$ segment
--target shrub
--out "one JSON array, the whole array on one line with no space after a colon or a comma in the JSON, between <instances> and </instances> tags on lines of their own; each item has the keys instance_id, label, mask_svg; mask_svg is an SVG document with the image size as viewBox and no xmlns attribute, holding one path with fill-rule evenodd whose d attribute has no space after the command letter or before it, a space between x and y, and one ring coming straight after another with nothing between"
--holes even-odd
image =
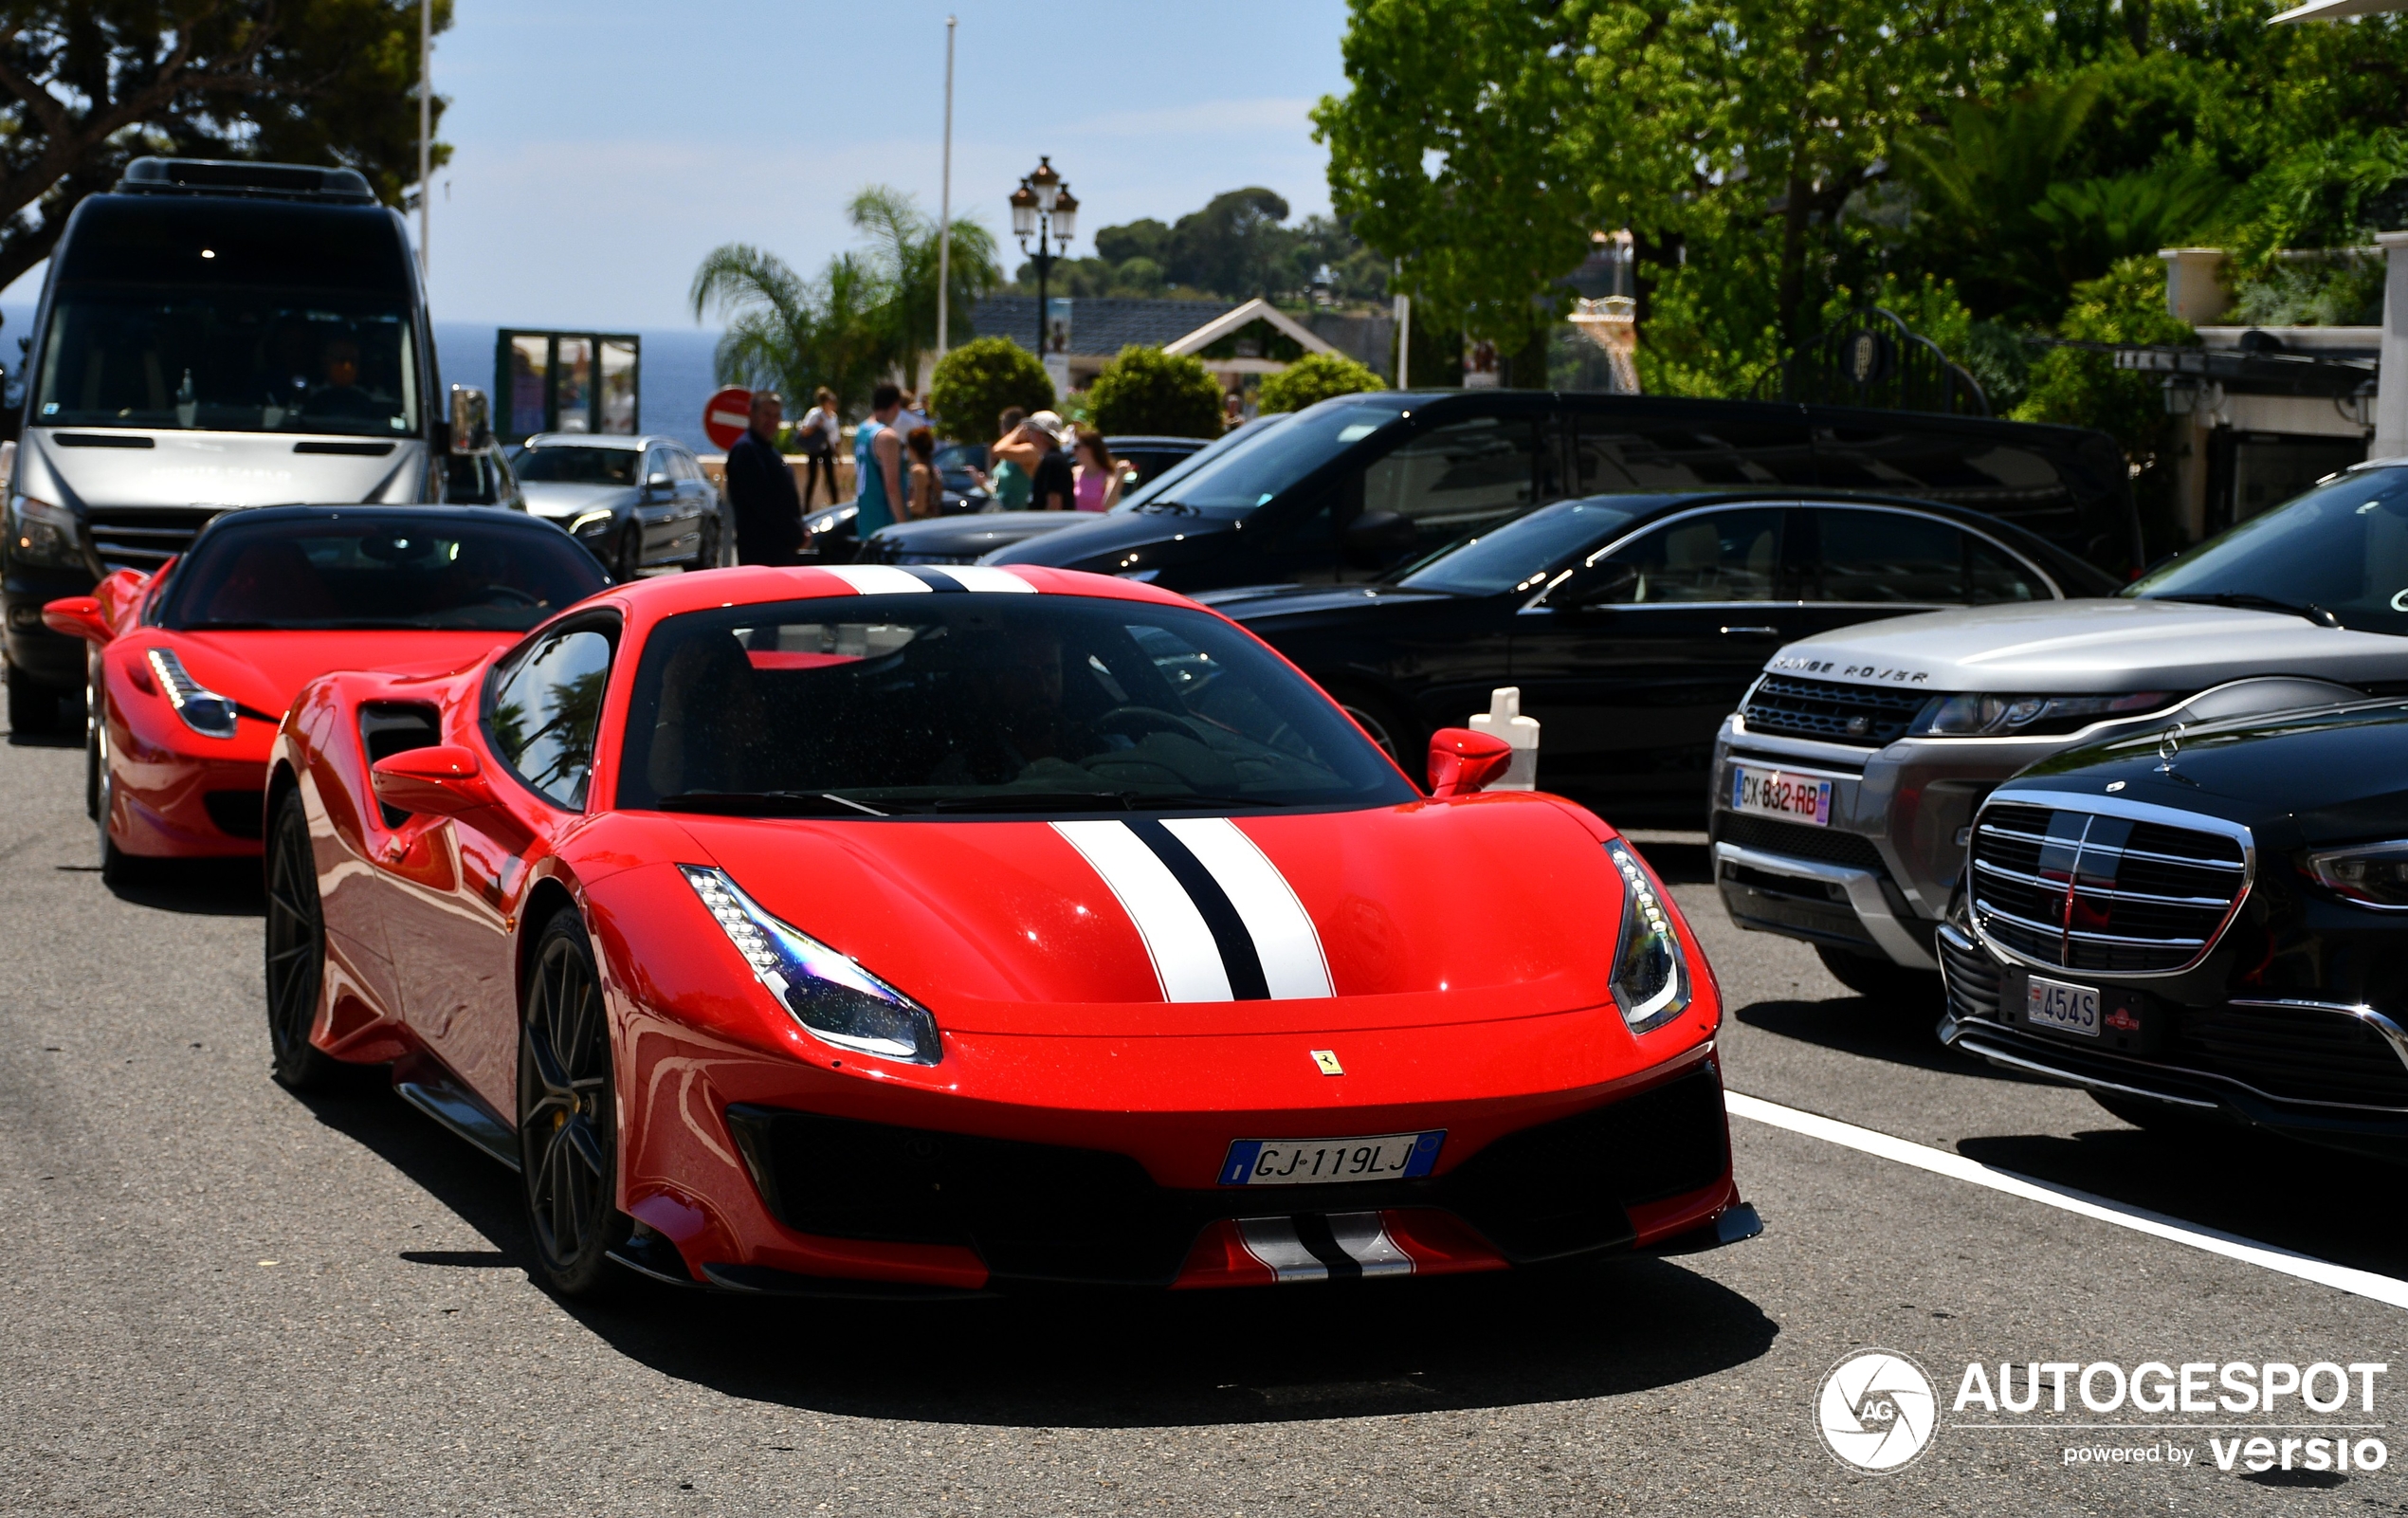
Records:
<instances>
[{"instance_id":1,"label":"shrub","mask_svg":"<svg viewBox=\"0 0 2408 1518\"><path fill-rule=\"evenodd\" d=\"M1034 354L1009 338L997 337L976 339L946 354L935 367L929 398L935 424L949 439L982 443L994 437L997 418L1005 409L1015 406L1030 412L1054 408L1057 395L1042 362Z\"/></svg>"},{"instance_id":2,"label":"shrub","mask_svg":"<svg viewBox=\"0 0 2408 1518\"><path fill-rule=\"evenodd\" d=\"M1155 347L1126 346L1096 377L1086 393L1095 429L1108 435L1156 435L1210 438L1222 432L1222 390L1198 357L1168 355Z\"/></svg>"},{"instance_id":3,"label":"shrub","mask_svg":"<svg viewBox=\"0 0 2408 1518\"><path fill-rule=\"evenodd\" d=\"M1385 389L1384 381L1372 369L1342 356L1314 354L1295 360L1284 372L1265 377L1258 394L1259 411L1266 412L1301 411L1323 400L1341 395Z\"/></svg>"}]
</instances>

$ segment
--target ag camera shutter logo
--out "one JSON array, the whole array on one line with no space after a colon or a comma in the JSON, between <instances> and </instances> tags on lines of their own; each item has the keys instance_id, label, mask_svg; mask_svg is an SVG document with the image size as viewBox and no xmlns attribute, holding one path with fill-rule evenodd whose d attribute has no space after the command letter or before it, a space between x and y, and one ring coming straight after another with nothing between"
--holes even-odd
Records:
<instances>
[{"instance_id":1,"label":"ag camera shutter logo","mask_svg":"<svg viewBox=\"0 0 2408 1518\"><path fill-rule=\"evenodd\" d=\"M1883 1349L1867 1349L1840 1361L1823 1381L1818 1399L1819 1427L1828 1448L1840 1461L1862 1471L1884 1472L1901 1469L1918 1457L1929 1444L1936 1423L1937 1398L1931 1381L1919 1365L1902 1354Z\"/></svg>"}]
</instances>

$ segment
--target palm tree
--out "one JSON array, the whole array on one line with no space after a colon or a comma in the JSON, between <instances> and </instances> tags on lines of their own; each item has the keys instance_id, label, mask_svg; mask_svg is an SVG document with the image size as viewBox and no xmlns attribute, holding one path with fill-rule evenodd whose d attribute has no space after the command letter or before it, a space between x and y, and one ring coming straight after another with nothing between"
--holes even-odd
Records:
<instances>
[{"instance_id":1,"label":"palm tree","mask_svg":"<svg viewBox=\"0 0 2408 1518\"><path fill-rule=\"evenodd\" d=\"M712 250L697 270L689 294L698 321L716 306L727 321L714 359L719 382L781 389L797 406L822 385L833 391L844 409L860 404L891 359L877 314L886 300L883 285L860 259L846 254L833 260L816 282L807 282L775 255L748 245L730 244Z\"/></svg>"},{"instance_id":2,"label":"palm tree","mask_svg":"<svg viewBox=\"0 0 2408 1518\"><path fill-rule=\"evenodd\" d=\"M869 186L857 194L848 208L848 220L870 241L866 258L885 293L878 316L895 365L903 371L908 388L920 389L919 359L936 341L939 257L938 228L909 195L886 186ZM951 225L949 329L967 334L974 303L1002 283L997 251L992 233L975 220L961 220Z\"/></svg>"}]
</instances>

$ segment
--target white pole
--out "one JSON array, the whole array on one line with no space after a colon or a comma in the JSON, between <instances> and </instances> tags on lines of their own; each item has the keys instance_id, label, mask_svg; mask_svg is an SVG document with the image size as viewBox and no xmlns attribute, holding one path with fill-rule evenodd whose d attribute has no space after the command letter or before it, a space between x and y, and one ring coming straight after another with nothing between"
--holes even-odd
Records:
<instances>
[{"instance_id":1,"label":"white pole","mask_svg":"<svg viewBox=\"0 0 2408 1518\"><path fill-rule=\"evenodd\" d=\"M1409 296L1400 293L1395 298L1394 308L1397 333L1396 388L1400 391L1409 389L1409 360L1411 320L1411 301Z\"/></svg>"},{"instance_id":2,"label":"white pole","mask_svg":"<svg viewBox=\"0 0 2408 1518\"><path fill-rule=\"evenodd\" d=\"M937 349L940 360L948 349L950 248L949 244L950 154L953 107L954 50L957 18L949 15L947 25L942 162L940 184L939 265L939 308L937 319Z\"/></svg>"},{"instance_id":3,"label":"white pole","mask_svg":"<svg viewBox=\"0 0 2408 1518\"><path fill-rule=\"evenodd\" d=\"M430 177L431 87L430 81L431 22L431 0L421 0L421 61L419 141L420 230L419 256L423 283L428 277L431 186Z\"/></svg>"}]
</instances>

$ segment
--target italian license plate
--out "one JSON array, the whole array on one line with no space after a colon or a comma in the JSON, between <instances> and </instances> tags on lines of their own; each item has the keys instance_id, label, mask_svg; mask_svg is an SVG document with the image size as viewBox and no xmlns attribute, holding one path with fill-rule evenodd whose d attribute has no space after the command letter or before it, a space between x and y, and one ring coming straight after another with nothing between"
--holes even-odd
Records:
<instances>
[{"instance_id":1,"label":"italian license plate","mask_svg":"<svg viewBox=\"0 0 2408 1518\"><path fill-rule=\"evenodd\" d=\"M1732 766L1731 810L1820 826L1830 824L1833 783L1831 779L1740 765Z\"/></svg>"},{"instance_id":2,"label":"italian license plate","mask_svg":"<svg viewBox=\"0 0 2408 1518\"><path fill-rule=\"evenodd\" d=\"M2101 1030L2100 994L2097 988L2056 981L2034 974L2029 978L2025 1015L2027 1024L2097 1038Z\"/></svg>"},{"instance_id":3,"label":"italian license plate","mask_svg":"<svg viewBox=\"0 0 2408 1518\"><path fill-rule=\"evenodd\" d=\"M1440 1130L1378 1136L1301 1140L1241 1140L1232 1142L1219 1178L1221 1185L1255 1185L1321 1184L1412 1179L1431 1173L1446 1134Z\"/></svg>"}]
</instances>

